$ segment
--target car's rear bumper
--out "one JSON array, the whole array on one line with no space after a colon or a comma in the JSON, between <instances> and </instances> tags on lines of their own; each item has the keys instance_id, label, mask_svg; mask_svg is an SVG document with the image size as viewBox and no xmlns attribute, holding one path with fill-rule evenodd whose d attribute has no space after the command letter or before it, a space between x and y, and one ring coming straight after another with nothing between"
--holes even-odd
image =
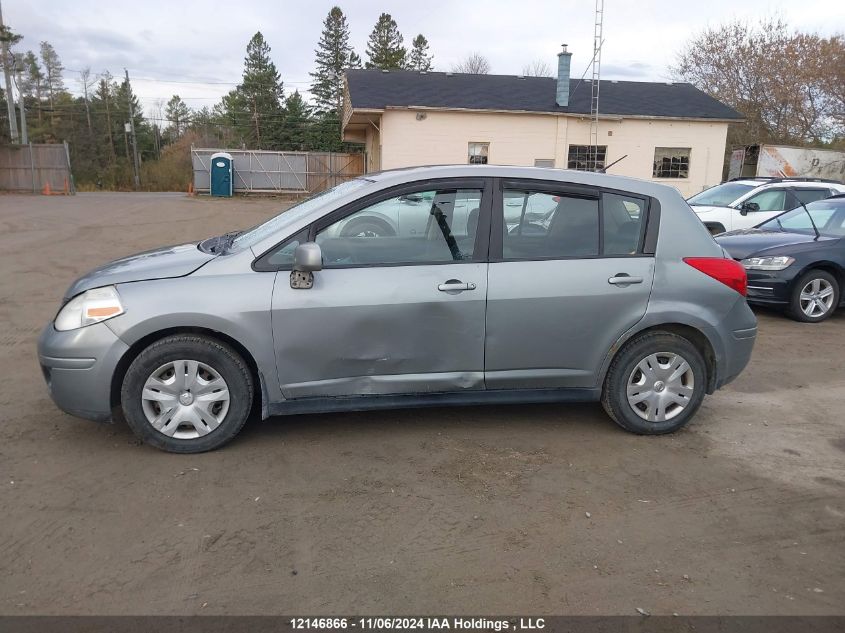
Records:
<instances>
[{"instance_id":1,"label":"car's rear bumper","mask_svg":"<svg viewBox=\"0 0 845 633\"><path fill-rule=\"evenodd\" d=\"M712 385L713 389L718 389L730 383L744 370L751 358L757 334L757 319L745 300L739 298L719 326L715 328L711 340L714 344L714 352L716 356L716 373Z\"/></svg>"},{"instance_id":2,"label":"car's rear bumper","mask_svg":"<svg viewBox=\"0 0 845 633\"><path fill-rule=\"evenodd\" d=\"M100 421L110 420L111 416L111 387L113 375L118 362L129 347L111 331L106 324L100 323L70 331L57 331L50 322L44 329L38 341L38 358L51 398L60 409L75 416Z\"/></svg>"}]
</instances>

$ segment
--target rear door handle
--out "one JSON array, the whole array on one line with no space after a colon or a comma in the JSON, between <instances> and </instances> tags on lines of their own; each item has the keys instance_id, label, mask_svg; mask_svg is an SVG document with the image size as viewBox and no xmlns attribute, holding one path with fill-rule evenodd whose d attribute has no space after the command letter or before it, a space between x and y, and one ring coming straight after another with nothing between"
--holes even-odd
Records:
<instances>
[{"instance_id":1,"label":"rear door handle","mask_svg":"<svg viewBox=\"0 0 845 633\"><path fill-rule=\"evenodd\" d=\"M618 273L618 274L608 279L608 283L614 285L622 286L626 286L632 284L638 284L643 283L643 277L633 277L627 274L623 273Z\"/></svg>"},{"instance_id":2,"label":"rear door handle","mask_svg":"<svg viewBox=\"0 0 845 633\"><path fill-rule=\"evenodd\" d=\"M446 282L438 285L438 290L442 292L460 292L474 290L478 287L473 283L465 283L458 280L449 280Z\"/></svg>"}]
</instances>

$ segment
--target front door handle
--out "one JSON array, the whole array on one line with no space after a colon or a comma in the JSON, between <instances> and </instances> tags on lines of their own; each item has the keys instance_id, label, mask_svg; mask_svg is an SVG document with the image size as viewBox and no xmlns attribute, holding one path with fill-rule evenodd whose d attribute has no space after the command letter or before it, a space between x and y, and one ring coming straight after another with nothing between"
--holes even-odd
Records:
<instances>
[{"instance_id":1,"label":"front door handle","mask_svg":"<svg viewBox=\"0 0 845 633\"><path fill-rule=\"evenodd\" d=\"M442 292L455 293L466 291L474 290L478 287L473 283L466 283L452 279L438 285L438 290Z\"/></svg>"},{"instance_id":2,"label":"front door handle","mask_svg":"<svg viewBox=\"0 0 845 633\"><path fill-rule=\"evenodd\" d=\"M613 285L622 286L626 286L632 284L638 284L643 283L643 277L633 277L625 273L618 273L618 274L608 279L608 283Z\"/></svg>"}]
</instances>

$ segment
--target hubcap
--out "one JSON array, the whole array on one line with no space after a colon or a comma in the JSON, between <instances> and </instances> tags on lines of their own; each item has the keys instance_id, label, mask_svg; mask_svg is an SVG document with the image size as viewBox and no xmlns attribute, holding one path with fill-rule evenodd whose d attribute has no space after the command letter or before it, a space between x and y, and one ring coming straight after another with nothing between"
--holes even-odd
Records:
<instances>
[{"instance_id":1,"label":"hubcap","mask_svg":"<svg viewBox=\"0 0 845 633\"><path fill-rule=\"evenodd\" d=\"M627 386L627 398L630 406L637 415L646 421L657 422L669 420L680 414L690 402L694 392L694 375L691 367L685 359L677 354L669 352L658 352L643 359L635 366L630 375Z\"/></svg>"},{"instance_id":2,"label":"hubcap","mask_svg":"<svg viewBox=\"0 0 845 633\"><path fill-rule=\"evenodd\" d=\"M159 432L176 439L194 439L208 434L218 427L227 414L230 402L230 395L226 382L216 370L207 364L193 360L176 360L162 365L149 376L142 390L142 409L149 423Z\"/></svg>"},{"instance_id":3,"label":"hubcap","mask_svg":"<svg viewBox=\"0 0 845 633\"><path fill-rule=\"evenodd\" d=\"M809 317L814 318L820 317L828 312L832 306L834 297L834 290L832 285L825 279L818 278L810 281L802 288L799 299L801 311Z\"/></svg>"}]
</instances>

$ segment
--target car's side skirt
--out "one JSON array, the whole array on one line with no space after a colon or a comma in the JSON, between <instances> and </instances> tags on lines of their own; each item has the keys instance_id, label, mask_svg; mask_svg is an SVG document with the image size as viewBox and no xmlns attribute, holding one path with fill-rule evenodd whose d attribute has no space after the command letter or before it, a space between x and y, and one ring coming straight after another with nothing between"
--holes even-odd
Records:
<instances>
[{"instance_id":1,"label":"car's side skirt","mask_svg":"<svg viewBox=\"0 0 845 633\"><path fill-rule=\"evenodd\" d=\"M470 390L459 392L323 397L311 397L272 403L269 407L270 416L281 415L388 409L495 404L545 403L566 402L597 402L601 396L601 388L568 388L559 389Z\"/></svg>"}]
</instances>

